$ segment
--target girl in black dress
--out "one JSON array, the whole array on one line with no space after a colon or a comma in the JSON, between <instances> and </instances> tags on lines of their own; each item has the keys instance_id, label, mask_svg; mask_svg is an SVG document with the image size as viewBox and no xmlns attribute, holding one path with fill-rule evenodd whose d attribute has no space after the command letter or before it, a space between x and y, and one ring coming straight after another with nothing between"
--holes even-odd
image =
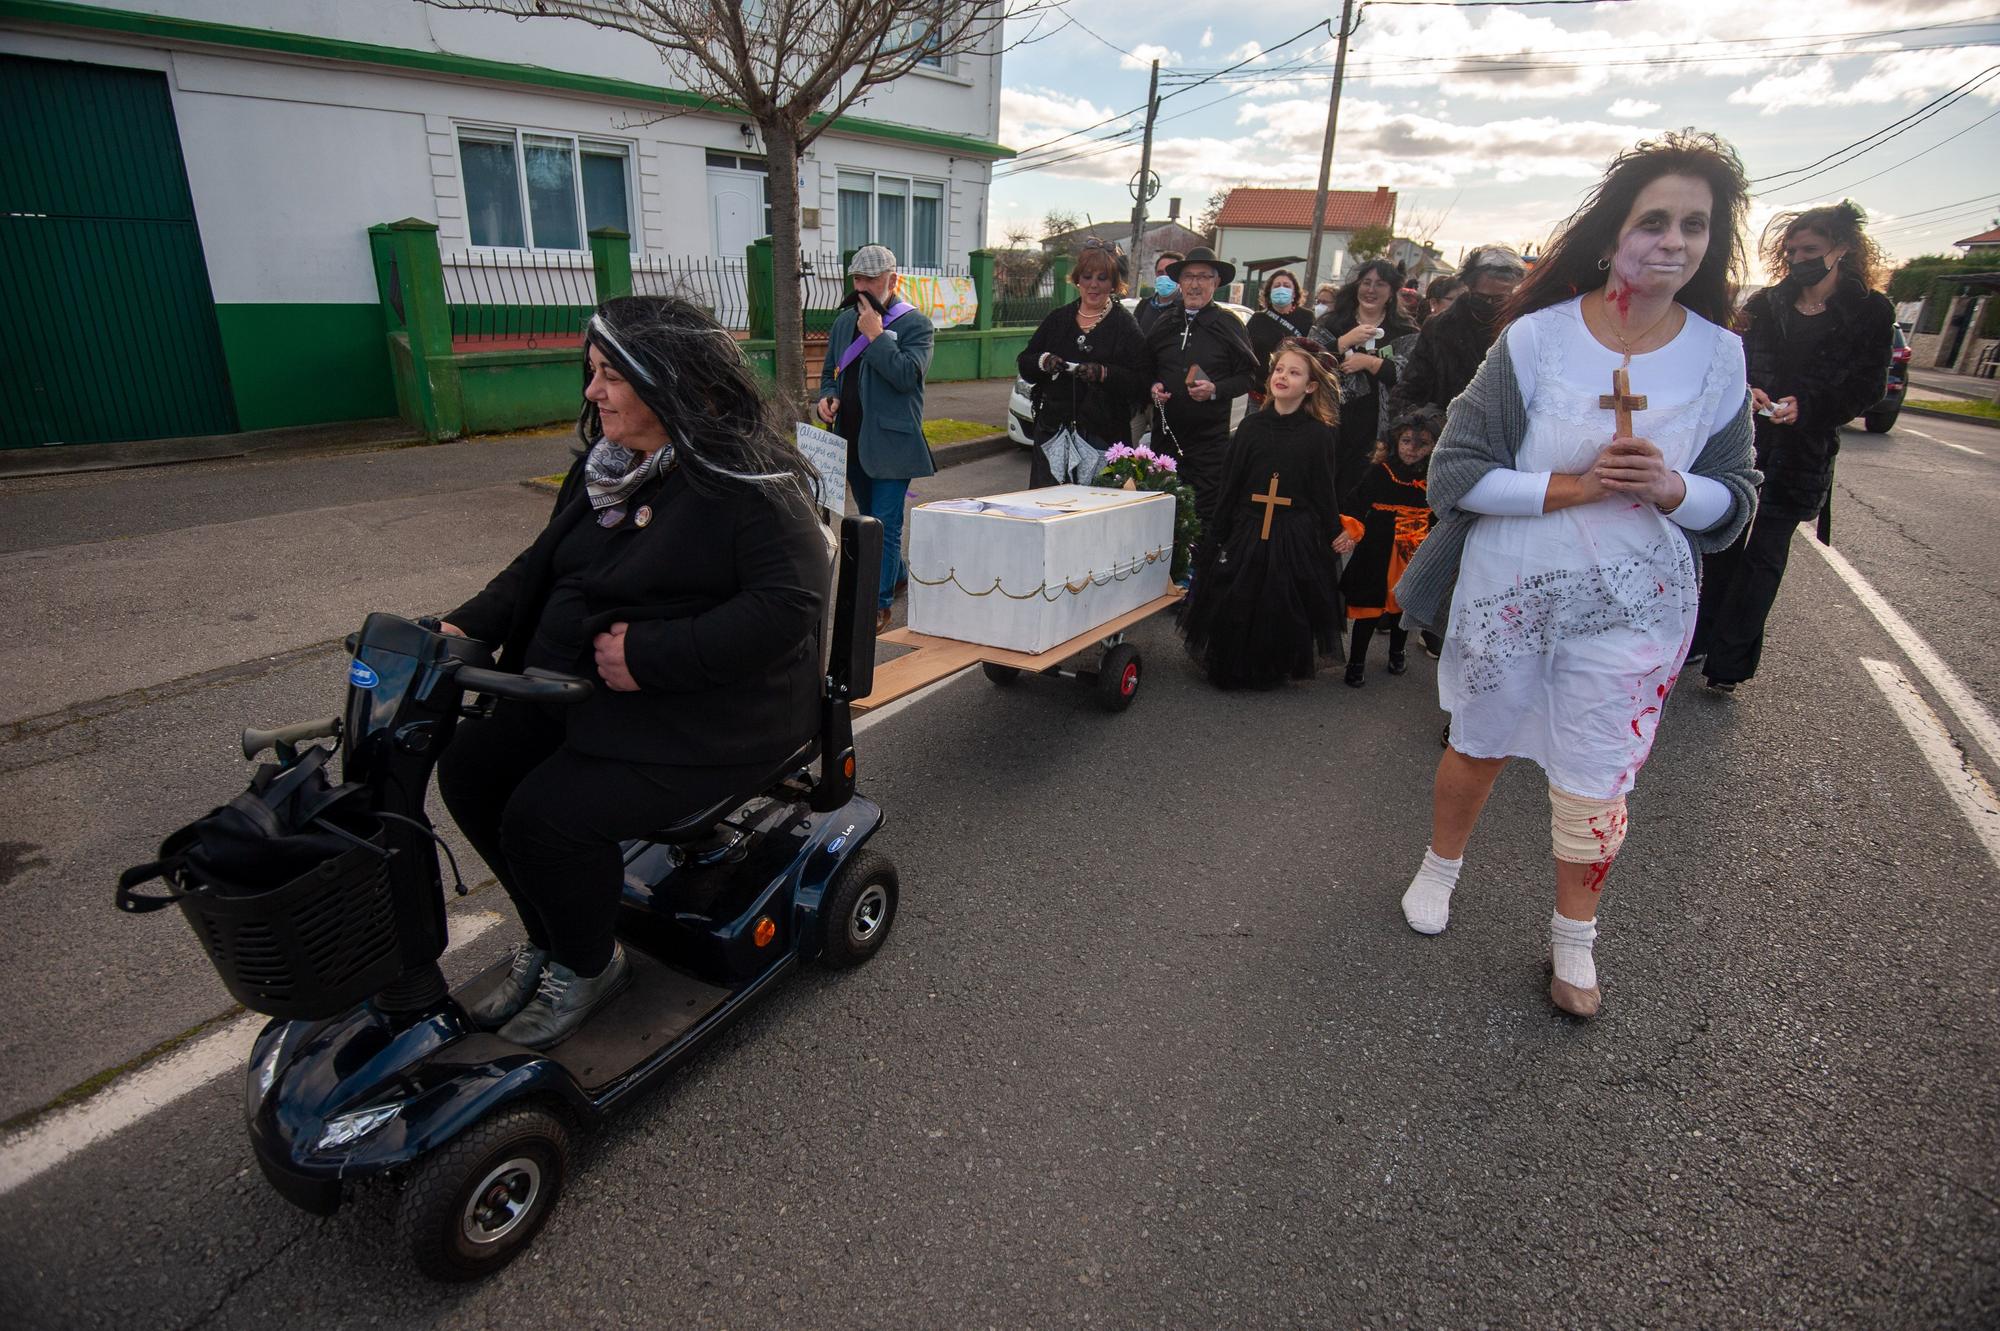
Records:
<instances>
[{"instance_id":1,"label":"girl in black dress","mask_svg":"<svg viewBox=\"0 0 2000 1331\"><path fill-rule=\"evenodd\" d=\"M1187 647L1219 688L1272 688L1287 678L1312 679L1319 656L1337 653L1342 631L1342 607L1333 541L1341 532L1336 455L1338 411L1333 356L1308 338L1282 343L1272 360L1265 407L1247 416L1231 441L1213 524L1203 540L1182 628Z\"/></svg>"},{"instance_id":2,"label":"girl in black dress","mask_svg":"<svg viewBox=\"0 0 2000 1331\"><path fill-rule=\"evenodd\" d=\"M1405 673L1407 633L1392 589L1431 526L1433 516L1427 501L1428 460L1443 425L1443 414L1421 407L1390 423L1390 450L1369 465L1342 502L1343 514L1362 525L1363 534L1354 545L1341 584L1351 628L1345 683L1354 688L1363 686L1367 648L1377 628L1386 628L1389 640L1388 670L1393 676Z\"/></svg>"},{"instance_id":3,"label":"girl in black dress","mask_svg":"<svg viewBox=\"0 0 2000 1331\"><path fill-rule=\"evenodd\" d=\"M1055 477L1042 445L1064 428L1072 428L1099 452L1126 439L1134 407L1147 392L1146 357L1137 322L1116 298L1125 290L1113 249L1092 246L1080 252L1070 278L1080 291L1079 299L1054 310L1046 317L1016 361L1021 377L1033 386L1034 411L1029 488L1038 488L1074 480L1072 476Z\"/></svg>"},{"instance_id":4,"label":"girl in black dress","mask_svg":"<svg viewBox=\"0 0 2000 1331\"><path fill-rule=\"evenodd\" d=\"M1314 326L1313 337L1334 352L1340 372L1340 461L1342 473L1350 483L1358 480L1374 450L1381 422L1381 402L1397 381L1397 367L1390 344L1415 331L1395 308L1402 273L1394 264L1380 259L1364 263L1353 277L1337 294L1332 309Z\"/></svg>"}]
</instances>

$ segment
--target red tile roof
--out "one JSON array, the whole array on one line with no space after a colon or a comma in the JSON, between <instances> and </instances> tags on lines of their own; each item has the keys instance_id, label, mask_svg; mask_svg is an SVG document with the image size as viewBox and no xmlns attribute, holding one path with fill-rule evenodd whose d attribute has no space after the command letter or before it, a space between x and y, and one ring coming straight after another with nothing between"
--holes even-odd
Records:
<instances>
[{"instance_id":1,"label":"red tile roof","mask_svg":"<svg viewBox=\"0 0 2000 1331\"><path fill-rule=\"evenodd\" d=\"M1244 187L1231 190L1216 218L1216 226L1309 231L1314 189ZM1393 227L1398 194L1382 186L1372 190L1329 190L1324 223L1327 229L1349 231L1371 226Z\"/></svg>"},{"instance_id":2,"label":"red tile roof","mask_svg":"<svg viewBox=\"0 0 2000 1331\"><path fill-rule=\"evenodd\" d=\"M1991 244L2000 244L2000 226L1993 229L1971 237L1953 242L1955 246L1965 246Z\"/></svg>"}]
</instances>

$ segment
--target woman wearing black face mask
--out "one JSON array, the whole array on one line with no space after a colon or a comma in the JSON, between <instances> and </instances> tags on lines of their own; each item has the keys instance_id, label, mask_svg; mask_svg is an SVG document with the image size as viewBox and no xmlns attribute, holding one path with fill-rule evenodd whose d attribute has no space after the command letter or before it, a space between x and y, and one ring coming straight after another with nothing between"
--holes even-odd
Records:
<instances>
[{"instance_id":1,"label":"woman wearing black face mask","mask_svg":"<svg viewBox=\"0 0 2000 1331\"><path fill-rule=\"evenodd\" d=\"M1512 249L1497 245L1479 246L1466 255L1460 291L1445 308L1425 323L1407 357L1387 405L1391 419L1426 409L1442 413L1470 381L1500 332L1502 307L1527 274L1524 262Z\"/></svg>"},{"instance_id":2,"label":"woman wearing black face mask","mask_svg":"<svg viewBox=\"0 0 2000 1331\"><path fill-rule=\"evenodd\" d=\"M1733 545L1706 558L1699 616L1690 658L1707 657L1702 667L1709 686L1727 692L1754 676L1759 663L1766 623L1786 566L1795 524L1818 516L1822 541L1830 543L1830 500L1839 428L1881 399L1893 337L1893 306L1875 287L1884 271L1880 250L1863 229L1863 213L1850 201L1776 217L1764 232L1763 252L1768 267L1787 270L1783 281L1752 296L1744 306L1742 334L1755 419L1757 467L1765 474L1755 521Z\"/></svg>"}]
</instances>

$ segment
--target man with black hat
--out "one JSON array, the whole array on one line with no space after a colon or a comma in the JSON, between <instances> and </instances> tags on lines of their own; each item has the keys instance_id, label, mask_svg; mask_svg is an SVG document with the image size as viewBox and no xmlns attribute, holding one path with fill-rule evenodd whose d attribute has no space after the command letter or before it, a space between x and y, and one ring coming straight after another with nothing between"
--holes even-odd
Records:
<instances>
[{"instance_id":1,"label":"man with black hat","mask_svg":"<svg viewBox=\"0 0 2000 1331\"><path fill-rule=\"evenodd\" d=\"M1231 403L1252 389L1259 365L1242 322L1214 303L1217 288L1232 281L1236 270L1206 247L1197 247L1166 270L1180 288L1180 307L1163 310L1147 332L1147 349L1153 363L1152 399L1160 426L1153 439L1154 447L1179 459L1179 474L1194 489L1198 514L1206 523L1214 513L1228 443Z\"/></svg>"},{"instance_id":2,"label":"man with black hat","mask_svg":"<svg viewBox=\"0 0 2000 1331\"><path fill-rule=\"evenodd\" d=\"M859 511L883 523L883 549L877 605L877 632L888 626L895 593L904 580L903 535L905 501L911 478L933 475L935 467L923 430L925 379L935 340L931 321L898 295L897 259L887 246L869 243L855 252L847 271L854 289L830 329L817 407L819 420L849 442L848 485Z\"/></svg>"}]
</instances>

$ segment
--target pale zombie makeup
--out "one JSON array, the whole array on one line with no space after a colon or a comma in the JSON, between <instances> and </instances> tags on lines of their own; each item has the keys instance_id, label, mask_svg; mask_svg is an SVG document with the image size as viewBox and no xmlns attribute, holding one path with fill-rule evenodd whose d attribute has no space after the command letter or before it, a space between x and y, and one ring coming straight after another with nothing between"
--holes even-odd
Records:
<instances>
[{"instance_id":1,"label":"pale zombie makeup","mask_svg":"<svg viewBox=\"0 0 2000 1331\"><path fill-rule=\"evenodd\" d=\"M1413 466L1429 455L1434 446L1434 441L1428 433L1411 430L1405 430L1399 437L1397 443L1397 451L1400 461L1406 466Z\"/></svg>"},{"instance_id":2,"label":"pale zombie makeup","mask_svg":"<svg viewBox=\"0 0 2000 1331\"><path fill-rule=\"evenodd\" d=\"M1605 290L1607 300L1628 316L1633 295L1674 295L1690 280L1702 262L1710 239L1709 222L1714 197L1707 182L1695 177L1668 174L1649 183L1639 193L1620 232L1617 247L1609 257L1611 271Z\"/></svg>"}]
</instances>

